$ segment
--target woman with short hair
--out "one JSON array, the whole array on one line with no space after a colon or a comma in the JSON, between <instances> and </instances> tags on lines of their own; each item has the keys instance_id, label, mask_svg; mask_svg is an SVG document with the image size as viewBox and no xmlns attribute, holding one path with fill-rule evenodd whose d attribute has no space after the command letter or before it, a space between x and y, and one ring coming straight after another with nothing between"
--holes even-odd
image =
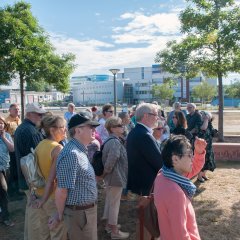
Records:
<instances>
[{"instance_id":1,"label":"woman with short hair","mask_svg":"<svg viewBox=\"0 0 240 240\"><path fill-rule=\"evenodd\" d=\"M105 230L109 233L111 233L111 239L124 239L129 237L129 233L120 231L118 223L118 217L120 205L120 201L123 188L126 188L128 170L127 153L125 148L120 138L124 132L122 121L119 117L112 117L107 120L105 126L109 134L109 136L104 145L102 158L104 166L104 171L103 176L106 186L106 193L104 211L103 215L103 219L107 219L107 224Z\"/></svg>"},{"instance_id":2,"label":"woman with short hair","mask_svg":"<svg viewBox=\"0 0 240 240\"><path fill-rule=\"evenodd\" d=\"M164 142L162 153L163 166L156 178L154 186L154 202L157 209L159 226L161 236L161 240L177 240L181 239L196 240L200 240L197 224L193 207L191 201L196 191L196 187L189 179L196 175L201 169L204 163L206 142L202 139L196 138L194 154L193 156L192 146L186 137L182 135L174 135Z\"/></svg>"}]
</instances>

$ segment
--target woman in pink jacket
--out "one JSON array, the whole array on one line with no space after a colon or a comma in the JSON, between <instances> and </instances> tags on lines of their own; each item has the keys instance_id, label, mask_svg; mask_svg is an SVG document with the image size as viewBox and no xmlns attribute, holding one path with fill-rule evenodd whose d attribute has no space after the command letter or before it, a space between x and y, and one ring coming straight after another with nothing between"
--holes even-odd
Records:
<instances>
[{"instance_id":1,"label":"woman in pink jacket","mask_svg":"<svg viewBox=\"0 0 240 240\"><path fill-rule=\"evenodd\" d=\"M191 201L196 191L196 187L189 179L198 174L203 166L205 159L205 154L206 142L202 139L196 138L194 146L195 146L194 155L193 154L191 144L185 136L181 135L175 135L165 142L162 152L163 166L156 178L154 189L154 202L157 208L159 225L161 236L161 240L200 240L200 236L199 234L194 211Z\"/></svg>"}]
</instances>

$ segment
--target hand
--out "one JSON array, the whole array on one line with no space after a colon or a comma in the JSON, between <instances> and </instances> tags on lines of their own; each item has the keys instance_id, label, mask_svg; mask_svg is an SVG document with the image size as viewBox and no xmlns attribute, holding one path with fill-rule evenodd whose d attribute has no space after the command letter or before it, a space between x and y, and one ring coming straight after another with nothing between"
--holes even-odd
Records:
<instances>
[{"instance_id":1,"label":"hand","mask_svg":"<svg viewBox=\"0 0 240 240\"><path fill-rule=\"evenodd\" d=\"M32 202L31 204L32 208L38 209L42 207L44 203L45 202L41 199L37 199L33 201Z\"/></svg>"},{"instance_id":2,"label":"hand","mask_svg":"<svg viewBox=\"0 0 240 240\"><path fill-rule=\"evenodd\" d=\"M1 130L0 131L0 135L2 138L3 139L7 138L6 137L5 130L3 129Z\"/></svg>"},{"instance_id":3,"label":"hand","mask_svg":"<svg viewBox=\"0 0 240 240\"><path fill-rule=\"evenodd\" d=\"M37 198L35 194L31 194L29 198L28 206L31 207L33 207L33 204L34 202Z\"/></svg>"},{"instance_id":4,"label":"hand","mask_svg":"<svg viewBox=\"0 0 240 240\"><path fill-rule=\"evenodd\" d=\"M57 227L61 220L60 219L58 213L56 213L51 217L49 218L48 222L48 226L50 230L51 230Z\"/></svg>"},{"instance_id":5,"label":"hand","mask_svg":"<svg viewBox=\"0 0 240 240\"><path fill-rule=\"evenodd\" d=\"M195 140L194 144L195 152L199 154L205 153L204 152L207 145L207 142L203 139L196 137Z\"/></svg>"}]
</instances>

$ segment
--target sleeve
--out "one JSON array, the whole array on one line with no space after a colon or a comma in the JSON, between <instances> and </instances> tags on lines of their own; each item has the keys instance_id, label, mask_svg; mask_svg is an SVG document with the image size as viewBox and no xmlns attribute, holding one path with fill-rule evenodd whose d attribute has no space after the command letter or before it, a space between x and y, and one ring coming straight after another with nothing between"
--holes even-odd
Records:
<instances>
[{"instance_id":1,"label":"sleeve","mask_svg":"<svg viewBox=\"0 0 240 240\"><path fill-rule=\"evenodd\" d=\"M5 135L6 133L6 138L7 138L9 142L13 143L13 140L10 134L6 132Z\"/></svg>"},{"instance_id":2,"label":"sleeve","mask_svg":"<svg viewBox=\"0 0 240 240\"><path fill-rule=\"evenodd\" d=\"M57 183L59 188L73 189L75 188L75 184L78 168L77 166L78 160L76 153L72 152L71 155L71 161L68 160L70 159L66 157L68 156L63 156L58 159L57 162L58 160L56 175L57 173ZM68 163L71 162L71 164Z\"/></svg>"},{"instance_id":3,"label":"sleeve","mask_svg":"<svg viewBox=\"0 0 240 240\"><path fill-rule=\"evenodd\" d=\"M187 201L186 196L182 190L177 191L174 189L168 192L168 197L166 203L169 218L170 230L172 234L173 238L173 239L170 240L180 240L178 239L185 240L191 240L191 238L188 232L187 227Z\"/></svg>"},{"instance_id":4,"label":"sleeve","mask_svg":"<svg viewBox=\"0 0 240 240\"><path fill-rule=\"evenodd\" d=\"M144 158L156 171L160 171L159 170L162 166L162 158L159 146L157 144L153 138L150 134L146 134L142 137L143 138L135 141L139 141L139 149Z\"/></svg>"},{"instance_id":5,"label":"sleeve","mask_svg":"<svg viewBox=\"0 0 240 240\"><path fill-rule=\"evenodd\" d=\"M203 166L205 162L205 157L206 151L203 152L205 153L199 154L195 152L194 155L193 164L192 171L189 173L184 176L190 179L199 173L203 167Z\"/></svg>"},{"instance_id":6,"label":"sleeve","mask_svg":"<svg viewBox=\"0 0 240 240\"><path fill-rule=\"evenodd\" d=\"M105 146L104 146L107 151L106 153L106 157L104 166L104 170L106 173L110 173L114 167L117 161L119 160L120 156L120 152L121 146L119 140L113 139L115 140L109 140L111 141L107 142Z\"/></svg>"}]
</instances>

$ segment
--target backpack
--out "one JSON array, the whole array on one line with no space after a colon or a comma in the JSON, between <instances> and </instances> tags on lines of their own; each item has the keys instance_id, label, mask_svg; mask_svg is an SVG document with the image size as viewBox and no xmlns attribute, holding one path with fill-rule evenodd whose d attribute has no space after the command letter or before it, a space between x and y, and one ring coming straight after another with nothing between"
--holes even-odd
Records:
<instances>
[{"instance_id":1,"label":"backpack","mask_svg":"<svg viewBox=\"0 0 240 240\"><path fill-rule=\"evenodd\" d=\"M20 164L22 172L28 185L31 190L34 189L41 188L45 186L45 180L41 172L37 163L37 158L34 150L31 147L31 152L27 155L25 156L20 159Z\"/></svg>"},{"instance_id":2,"label":"backpack","mask_svg":"<svg viewBox=\"0 0 240 240\"><path fill-rule=\"evenodd\" d=\"M110 138L105 141L101 147L99 151L97 151L93 154L92 163L93 168L96 176L100 176L102 175L104 171L104 167L102 159L102 153L104 145L110 140L116 138L114 137L115 138Z\"/></svg>"}]
</instances>

